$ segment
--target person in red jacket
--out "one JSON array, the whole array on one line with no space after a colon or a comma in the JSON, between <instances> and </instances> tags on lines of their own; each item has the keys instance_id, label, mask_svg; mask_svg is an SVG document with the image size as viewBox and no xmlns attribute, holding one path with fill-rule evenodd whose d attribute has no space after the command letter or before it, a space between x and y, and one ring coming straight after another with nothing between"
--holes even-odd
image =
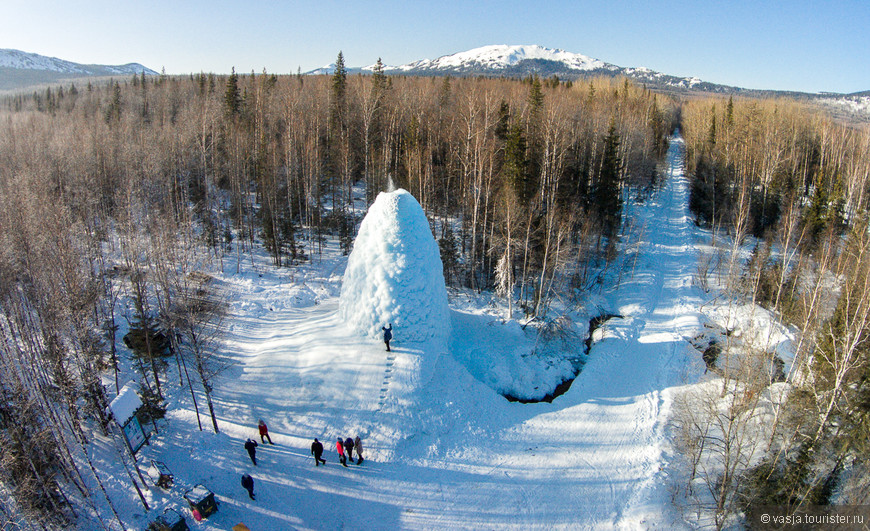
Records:
<instances>
[{"instance_id":1,"label":"person in red jacket","mask_svg":"<svg viewBox=\"0 0 870 531\"><path fill-rule=\"evenodd\" d=\"M347 460L343 443L342 438L338 437L336 445L336 448L339 455L339 461L343 466L347 467Z\"/></svg>"},{"instance_id":2,"label":"person in red jacket","mask_svg":"<svg viewBox=\"0 0 870 531\"><path fill-rule=\"evenodd\" d=\"M259 434L261 438L261 442L264 444L265 442L264 437L268 440L270 444L274 444L273 443L269 435L267 426L264 421L260 419L258 424Z\"/></svg>"}]
</instances>

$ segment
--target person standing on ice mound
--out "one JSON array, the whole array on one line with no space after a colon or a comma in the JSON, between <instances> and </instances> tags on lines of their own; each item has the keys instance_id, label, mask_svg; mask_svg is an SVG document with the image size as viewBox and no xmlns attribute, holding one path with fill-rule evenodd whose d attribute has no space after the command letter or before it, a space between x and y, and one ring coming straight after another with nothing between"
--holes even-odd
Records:
<instances>
[{"instance_id":1,"label":"person standing on ice mound","mask_svg":"<svg viewBox=\"0 0 870 531\"><path fill-rule=\"evenodd\" d=\"M383 339L386 346L386 351L391 352L389 343L392 338L392 326L390 322L388 327L382 327L383 332L384 330Z\"/></svg>"},{"instance_id":2,"label":"person standing on ice mound","mask_svg":"<svg viewBox=\"0 0 870 531\"><path fill-rule=\"evenodd\" d=\"M343 466L347 467L347 460L345 454L344 446L341 437L338 437L336 445L336 448L339 455L339 461Z\"/></svg>"}]
</instances>

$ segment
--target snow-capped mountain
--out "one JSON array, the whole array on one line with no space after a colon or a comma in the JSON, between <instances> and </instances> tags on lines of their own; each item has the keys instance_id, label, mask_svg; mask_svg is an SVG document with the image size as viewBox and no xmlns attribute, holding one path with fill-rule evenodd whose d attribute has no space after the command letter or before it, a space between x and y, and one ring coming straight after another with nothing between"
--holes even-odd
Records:
<instances>
[{"instance_id":1,"label":"snow-capped mountain","mask_svg":"<svg viewBox=\"0 0 870 531\"><path fill-rule=\"evenodd\" d=\"M463 73L473 73L491 71L505 71L529 61L538 61L558 64L560 68L577 71L619 68L587 56L556 49L551 49L536 45L490 45L438 58L434 60L425 59L397 67L395 70L408 72L412 71L421 72L431 71Z\"/></svg>"},{"instance_id":2,"label":"snow-capped mountain","mask_svg":"<svg viewBox=\"0 0 870 531\"><path fill-rule=\"evenodd\" d=\"M87 65L13 49L0 49L0 90L21 88L35 84L56 82L62 79L93 76L97 77L139 74L143 72L147 75L157 75L158 73L138 63L130 63L122 65Z\"/></svg>"},{"instance_id":3,"label":"snow-capped mountain","mask_svg":"<svg viewBox=\"0 0 870 531\"><path fill-rule=\"evenodd\" d=\"M156 75L158 73L138 63L130 63L123 65L84 65L52 57L10 49L0 49L0 67L6 67L14 69L37 70L45 70L63 73L86 75L125 74L140 73L144 71L146 75Z\"/></svg>"},{"instance_id":4,"label":"snow-capped mountain","mask_svg":"<svg viewBox=\"0 0 870 531\"><path fill-rule=\"evenodd\" d=\"M695 77L681 77L668 75L645 68L626 68L584 55L559 49L548 48L538 45L490 45L433 59L424 59L397 66L384 66L385 73L403 75L434 75L523 77L534 74L544 77L557 76L564 80L573 80L584 77L603 75L608 76L622 75L648 85L658 88L679 91L697 90L711 92L736 92L742 89L705 82ZM331 64L307 73L313 75L332 74L335 66ZM360 68L347 68L349 73L370 73L374 68L374 64Z\"/></svg>"},{"instance_id":5,"label":"snow-capped mountain","mask_svg":"<svg viewBox=\"0 0 870 531\"><path fill-rule=\"evenodd\" d=\"M305 72L305 75L330 75L334 73L335 67L335 63L331 63L329 64L307 72ZM349 69L349 73L356 73L362 70L358 68L352 68L354 69Z\"/></svg>"}]
</instances>

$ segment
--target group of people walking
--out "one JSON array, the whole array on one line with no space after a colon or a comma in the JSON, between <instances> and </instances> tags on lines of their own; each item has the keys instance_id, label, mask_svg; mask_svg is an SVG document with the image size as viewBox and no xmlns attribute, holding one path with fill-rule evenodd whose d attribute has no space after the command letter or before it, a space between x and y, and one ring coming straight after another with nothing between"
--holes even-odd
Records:
<instances>
[{"instance_id":1,"label":"group of people walking","mask_svg":"<svg viewBox=\"0 0 870 531\"><path fill-rule=\"evenodd\" d=\"M363 447L361 439L358 435L355 439L347 438L343 440L338 436L335 447L339 457L339 462L346 467L348 459L352 463L360 464L364 461L363 454ZM322 464L326 465L326 460L322 458L324 447L322 443L316 437L311 445L311 454L315 459L315 466ZM386 351L391 351L390 346L390 341L392 338L392 325L390 322L387 327L382 327L383 333L383 339L386 347ZM355 450L358 459L355 462L353 456Z\"/></svg>"},{"instance_id":2,"label":"group of people walking","mask_svg":"<svg viewBox=\"0 0 870 531\"><path fill-rule=\"evenodd\" d=\"M347 460L358 465L364 461L362 439L358 436L353 439L349 437L345 439L338 437L336 441L336 451L339 457L339 463L347 468ZM324 445L315 437L311 447L311 454L315 459L315 465L326 464L327 460L323 459ZM241 484L248 492L250 499L255 500L253 476L246 473L241 477ZM257 426L262 445L268 440L270 445L274 445L269 434L267 424L260 418ZM249 437L244 446L254 466L257 466L256 451L258 443ZM384 343L388 352L390 351L390 341L392 337L392 323L387 327L382 327ZM356 462L352 455L356 452Z\"/></svg>"},{"instance_id":3,"label":"group of people walking","mask_svg":"<svg viewBox=\"0 0 870 531\"><path fill-rule=\"evenodd\" d=\"M257 465L256 454L256 449L259 445L252 438L248 438L244 445L245 448L252 462L255 466ZM274 445L268 432L268 428L264 421L260 418L258 425L259 434L261 439L261 443L265 445L265 440L268 440L270 445Z\"/></svg>"},{"instance_id":4,"label":"group of people walking","mask_svg":"<svg viewBox=\"0 0 870 531\"><path fill-rule=\"evenodd\" d=\"M254 466L257 466L256 449L259 444L249 437L244 444L244 446ZM241 484L248 492L250 499L255 500L254 489L254 482L253 477L246 473L241 477ZM261 419L259 419L258 426L258 431L263 445L267 439L270 445L274 445L269 434L267 424Z\"/></svg>"},{"instance_id":5,"label":"group of people walking","mask_svg":"<svg viewBox=\"0 0 870 531\"><path fill-rule=\"evenodd\" d=\"M353 439L349 437L345 439L338 437L336 443L336 450L339 456L339 462L346 467L348 459L353 463L360 464L364 461L363 454L363 445L361 439L358 435ZM310 452L314 457L316 467L327 462L323 457L324 449L323 444L315 437ZM255 500L253 476L246 473L241 477L241 484L248 492L250 499ZM259 445L253 439L248 438L244 445L254 466L257 466L256 449ZM258 425L260 437L263 445L267 439L270 444L274 444L269 435L267 426L261 418ZM356 452L356 462L352 455Z\"/></svg>"},{"instance_id":6,"label":"group of people walking","mask_svg":"<svg viewBox=\"0 0 870 531\"><path fill-rule=\"evenodd\" d=\"M340 463L346 467L348 459L353 463L362 464L363 460L363 447L361 439L358 435L355 439L338 437L336 443L336 450L338 454ZM315 437L311 445L311 454L315 459L315 465L326 464L326 460L322 458L324 450L323 444ZM353 454L355 450L357 455L357 460L354 462Z\"/></svg>"}]
</instances>

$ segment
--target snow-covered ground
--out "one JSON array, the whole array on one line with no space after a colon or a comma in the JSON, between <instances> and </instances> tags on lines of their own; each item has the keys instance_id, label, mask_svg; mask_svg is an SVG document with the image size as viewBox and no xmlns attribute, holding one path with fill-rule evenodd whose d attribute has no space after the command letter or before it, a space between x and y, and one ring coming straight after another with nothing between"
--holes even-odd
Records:
<instances>
[{"instance_id":1,"label":"snow-covered ground","mask_svg":"<svg viewBox=\"0 0 870 531\"><path fill-rule=\"evenodd\" d=\"M222 348L228 367L214 384L220 434L198 430L188 392L172 386L167 420L140 453L140 462L162 460L175 475L175 485L168 493L150 484L145 493L153 510L145 517L125 471L109 458L103 463L110 489L124 489L131 494L119 508L129 529L140 528L169 506L186 515L192 530L226 530L243 521L253 531L292 529L438 529L669 528L682 525L671 506L665 478L670 457L666 428L674 393L683 385L697 381L705 368L689 341L701 331L701 293L691 282L697 262L693 225L687 211L688 185L683 168L683 141L677 136L670 145L668 176L661 190L627 209L640 252L615 287L603 295L610 312L620 314L598 330L584 368L568 391L550 403L509 403L491 384L507 377L487 373L515 366L501 358L512 355L524 336L517 323L496 320L468 296L450 300L452 324L447 353L431 358L428 343L409 343L396 323L390 354L381 341L353 331L337 316L345 260L335 248L322 261L291 269L273 269L265 259L241 273L221 275L215 282L231 299ZM221 505L217 513L198 523L193 521L181 495L198 482L212 489ZM366 462L344 468L337 462L335 439L358 436L364 441ZM268 424L273 442L258 447L258 466L253 466L242 446L247 437L258 439L256 425L261 418ZM308 450L314 436L324 443L328 465L316 468ZM239 480L244 472L254 476L256 500L249 499ZM430 370L420 371L422 359L438 360ZM516 386L531 385L542 378L519 379ZM582 336L575 349L583 350Z\"/></svg>"},{"instance_id":2,"label":"snow-covered ground","mask_svg":"<svg viewBox=\"0 0 870 531\"><path fill-rule=\"evenodd\" d=\"M852 113L862 115L870 115L870 96L843 96L836 98L823 98L819 100L824 104L829 107L846 110Z\"/></svg>"}]
</instances>

